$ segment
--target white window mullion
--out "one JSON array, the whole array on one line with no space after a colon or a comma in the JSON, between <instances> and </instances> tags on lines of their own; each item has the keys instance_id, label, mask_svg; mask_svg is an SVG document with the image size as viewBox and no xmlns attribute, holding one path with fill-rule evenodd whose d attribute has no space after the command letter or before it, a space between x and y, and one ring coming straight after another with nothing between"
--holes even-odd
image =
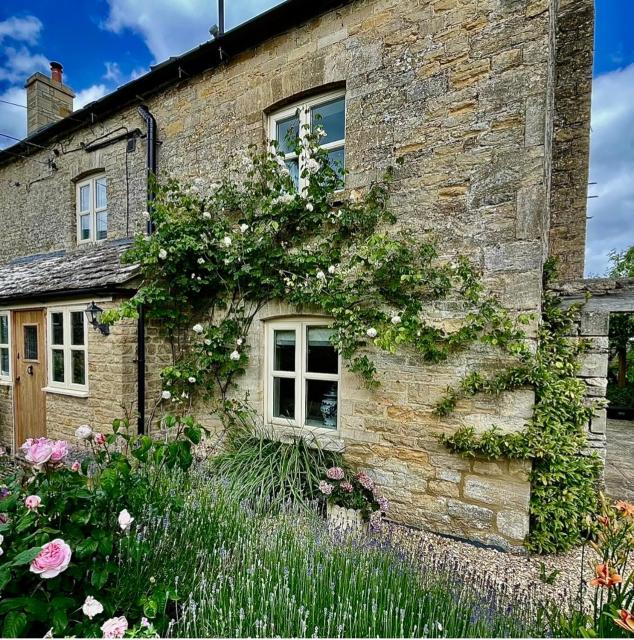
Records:
<instances>
[{"instance_id":1,"label":"white window mullion","mask_svg":"<svg viewBox=\"0 0 634 640\"><path fill-rule=\"evenodd\" d=\"M71 333L70 320L70 313L68 310L64 310L63 315L63 320L64 324L63 328L64 338L64 385L68 387L72 379L71 370L71 363L70 346L72 331Z\"/></svg>"}]
</instances>

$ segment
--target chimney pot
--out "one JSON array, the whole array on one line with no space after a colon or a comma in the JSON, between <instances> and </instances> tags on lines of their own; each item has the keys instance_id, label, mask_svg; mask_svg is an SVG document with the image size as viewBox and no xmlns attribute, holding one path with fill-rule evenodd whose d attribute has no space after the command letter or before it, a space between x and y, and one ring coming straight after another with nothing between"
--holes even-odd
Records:
<instances>
[{"instance_id":1,"label":"chimney pot","mask_svg":"<svg viewBox=\"0 0 634 640\"><path fill-rule=\"evenodd\" d=\"M61 64L57 62L52 61L50 64L51 74L51 79L61 84L63 81L63 68Z\"/></svg>"}]
</instances>

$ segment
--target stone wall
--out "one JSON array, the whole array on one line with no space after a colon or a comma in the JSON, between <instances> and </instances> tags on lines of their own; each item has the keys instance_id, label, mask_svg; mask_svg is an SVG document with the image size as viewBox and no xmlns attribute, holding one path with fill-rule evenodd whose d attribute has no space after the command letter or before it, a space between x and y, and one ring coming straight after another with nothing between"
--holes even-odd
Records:
<instances>
[{"instance_id":1,"label":"stone wall","mask_svg":"<svg viewBox=\"0 0 634 640\"><path fill-rule=\"evenodd\" d=\"M435 239L444 259L466 254L483 273L484 283L514 312L529 311L539 316L548 206L553 65L551 0L480 0L476 2L457 0L356 0L232 58L226 64L186 80L145 100L158 121L160 175L187 179L218 180L228 159L239 162L250 143L264 144L267 112L280 104L334 86L345 86L347 105L346 142L347 189L363 189L399 158L405 160L394 178L392 206L400 225L422 240ZM476 348L440 367L424 367L409 353L378 359L382 389L371 395L352 376L344 373L341 444L350 460L371 469L394 503L396 518L441 531L514 547L526 534L529 487L524 466L472 463L447 454L432 434L470 424L482 429L494 424L509 430L521 428L533 405L532 393L522 392L462 403L455 414L442 422L432 416L431 408L447 386L472 369L497 370L502 364L498 354ZM92 168L104 168L107 174L113 237L140 227L145 201L143 146L127 154L124 141L89 153L80 145L144 125L136 110L126 107L120 114L55 143L57 171L44 166L49 151L0 167L0 179L19 183L0 192L0 211L7 241L0 246L0 262L16 255L73 247L75 235L74 179ZM119 411L115 400L135 374L113 365L115 349L94 357L94 377L107 376L113 391L89 402L59 397L49 400L49 415L66 435L79 418L103 424ZM262 323L257 322L250 337L254 358L241 390L250 389L255 406L262 402ZM159 390L158 369L169 354L152 328L148 348L148 404ZM442 326L453 326L463 311L449 304L434 310L434 319ZM91 349L101 349L109 339L91 335Z\"/></svg>"},{"instance_id":2,"label":"stone wall","mask_svg":"<svg viewBox=\"0 0 634 640\"><path fill-rule=\"evenodd\" d=\"M13 450L13 399L12 386L4 384L0 384L0 445Z\"/></svg>"},{"instance_id":3,"label":"stone wall","mask_svg":"<svg viewBox=\"0 0 634 640\"><path fill-rule=\"evenodd\" d=\"M584 267L590 140L590 126L593 58L594 46L594 0L561 0L557 17L556 76L552 184L550 204L551 218L549 239L550 243L550 255L557 257L560 278L572 280L583 277Z\"/></svg>"}]
</instances>

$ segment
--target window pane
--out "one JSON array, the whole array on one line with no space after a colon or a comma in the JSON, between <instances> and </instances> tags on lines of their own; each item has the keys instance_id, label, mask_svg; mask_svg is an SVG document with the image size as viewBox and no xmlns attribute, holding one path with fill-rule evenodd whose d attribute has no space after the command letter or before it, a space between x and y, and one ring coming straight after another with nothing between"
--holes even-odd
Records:
<instances>
[{"instance_id":1,"label":"window pane","mask_svg":"<svg viewBox=\"0 0 634 640\"><path fill-rule=\"evenodd\" d=\"M337 382L317 380L306 380L306 425L327 428L336 429L337 423L337 414L338 410L337 403Z\"/></svg>"},{"instance_id":2,"label":"window pane","mask_svg":"<svg viewBox=\"0 0 634 640\"><path fill-rule=\"evenodd\" d=\"M296 334L294 330L282 330L274 332L274 347L275 351L274 358L274 370L279 371L295 371L295 365Z\"/></svg>"},{"instance_id":3,"label":"window pane","mask_svg":"<svg viewBox=\"0 0 634 640\"><path fill-rule=\"evenodd\" d=\"M9 376L9 349L3 346L0 350L0 375L5 376Z\"/></svg>"},{"instance_id":4,"label":"window pane","mask_svg":"<svg viewBox=\"0 0 634 640\"><path fill-rule=\"evenodd\" d=\"M52 381L64 383L64 354L63 350L53 349L52 352Z\"/></svg>"},{"instance_id":5,"label":"window pane","mask_svg":"<svg viewBox=\"0 0 634 640\"><path fill-rule=\"evenodd\" d=\"M52 344L59 345L64 345L63 330L63 313L59 312L51 313L52 333Z\"/></svg>"},{"instance_id":6,"label":"window pane","mask_svg":"<svg viewBox=\"0 0 634 640\"><path fill-rule=\"evenodd\" d=\"M320 125L325 129L326 137L322 139L322 143L331 143L345 138L345 98L342 97L321 105L311 108L311 126L315 127Z\"/></svg>"},{"instance_id":7,"label":"window pane","mask_svg":"<svg viewBox=\"0 0 634 640\"><path fill-rule=\"evenodd\" d=\"M299 190L299 163L298 159L292 159L285 162L296 189Z\"/></svg>"},{"instance_id":8,"label":"window pane","mask_svg":"<svg viewBox=\"0 0 634 640\"><path fill-rule=\"evenodd\" d=\"M27 325L23 327L24 335L24 360L38 360L38 327L35 325Z\"/></svg>"},{"instance_id":9,"label":"window pane","mask_svg":"<svg viewBox=\"0 0 634 640\"><path fill-rule=\"evenodd\" d=\"M8 333L8 315L0 315L0 344L4 344L7 345L9 340Z\"/></svg>"},{"instance_id":10,"label":"window pane","mask_svg":"<svg viewBox=\"0 0 634 640\"><path fill-rule=\"evenodd\" d=\"M108 216L107 211L102 211L96 214L96 239L101 240L107 238L108 222Z\"/></svg>"},{"instance_id":11,"label":"window pane","mask_svg":"<svg viewBox=\"0 0 634 640\"><path fill-rule=\"evenodd\" d=\"M295 415L295 380L286 378L273 378L273 416L280 418L294 419Z\"/></svg>"},{"instance_id":12,"label":"window pane","mask_svg":"<svg viewBox=\"0 0 634 640\"><path fill-rule=\"evenodd\" d=\"M82 212L90 211L90 183L81 187L80 188L80 195L79 199L80 205L79 211Z\"/></svg>"},{"instance_id":13,"label":"window pane","mask_svg":"<svg viewBox=\"0 0 634 640\"><path fill-rule=\"evenodd\" d=\"M80 218L80 238L83 240L90 240L91 215L81 215Z\"/></svg>"},{"instance_id":14,"label":"window pane","mask_svg":"<svg viewBox=\"0 0 634 640\"><path fill-rule=\"evenodd\" d=\"M333 334L333 330L327 327L309 327L307 330L307 372L320 373L338 374L338 355L336 350L331 344L329 339Z\"/></svg>"},{"instance_id":15,"label":"window pane","mask_svg":"<svg viewBox=\"0 0 634 640\"><path fill-rule=\"evenodd\" d=\"M71 353L72 377L72 384L85 384L85 352L82 350L73 350Z\"/></svg>"},{"instance_id":16,"label":"window pane","mask_svg":"<svg viewBox=\"0 0 634 640\"><path fill-rule=\"evenodd\" d=\"M96 191L96 208L98 209L107 207L107 199L106 178L100 178L95 181Z\"/></svg>"},{"instance_id":17,"label":"window pane","mask_svg":"<svg viewBox=\"0 0 634 640\"><path fill-rule=\"evenodd\" d=\"M295 149L295 145L300 132L299 126L299 117L297 115L278 121L276 124L276 139L279 144L279 149L285 153L293 153Z\"/></svg>"},{"instance_id":18,"label":"window pane","mask_svg":"<svg viewBox=\"0 0 634 640\"><path fill-rule=\"evenodd\" d=\"M337 174L341 182L341 186L343 187L344 181L345 157L345 152L344 148L333 150L328 152L328 162L330 166Z\"/></svg>"},{"instance_id":19,"label":"window pane","mask_svg":"<svg viewBox=\"0 0 634 640\"><path fill-rule=\"evenodd\" d=\"M80 311L71 312L71 345L84 345L84 313Z\"/></svg>"}]
</instances>

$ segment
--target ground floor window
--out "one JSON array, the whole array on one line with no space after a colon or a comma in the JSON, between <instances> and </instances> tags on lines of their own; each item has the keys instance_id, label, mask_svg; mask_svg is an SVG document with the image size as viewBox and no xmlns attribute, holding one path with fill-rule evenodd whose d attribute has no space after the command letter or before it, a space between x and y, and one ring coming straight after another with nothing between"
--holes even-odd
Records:
<instances>
[{"instance_id":1,"label":"ground floor window","mask_svg":"<svg viewBox=\"0 0 634 640\"><path fill-rule=\"evenodd\" d=\"M71 390L86 391L88 386L87 365L87 321L83 308L55 308L48 311L48 368L49 386L53 388L59 388Z\"/></svg>"},{"instance_id":2,"label":"ground floor window","mask_svg":"<svg viewBox=\"0 0 634 640\"><path fill-rule=\"evenodd\" d=\"M9 381L11 372L10 369L10 333L9 312L0 312L0 380Z\"/></svg>"},{"instance_id":3,"label":"ground floor window","mask_svg":"<svg viewBox=\"0 0 634 640\"><path fill-rule=\"evenodd\" d=\"M267 412L269 421L274 424L331 429L337 429L339 421L339 402L340 362L339 354L329 341L333 331L324 320L284 321L267 323Z\"/></svg>"}]
</instances>

